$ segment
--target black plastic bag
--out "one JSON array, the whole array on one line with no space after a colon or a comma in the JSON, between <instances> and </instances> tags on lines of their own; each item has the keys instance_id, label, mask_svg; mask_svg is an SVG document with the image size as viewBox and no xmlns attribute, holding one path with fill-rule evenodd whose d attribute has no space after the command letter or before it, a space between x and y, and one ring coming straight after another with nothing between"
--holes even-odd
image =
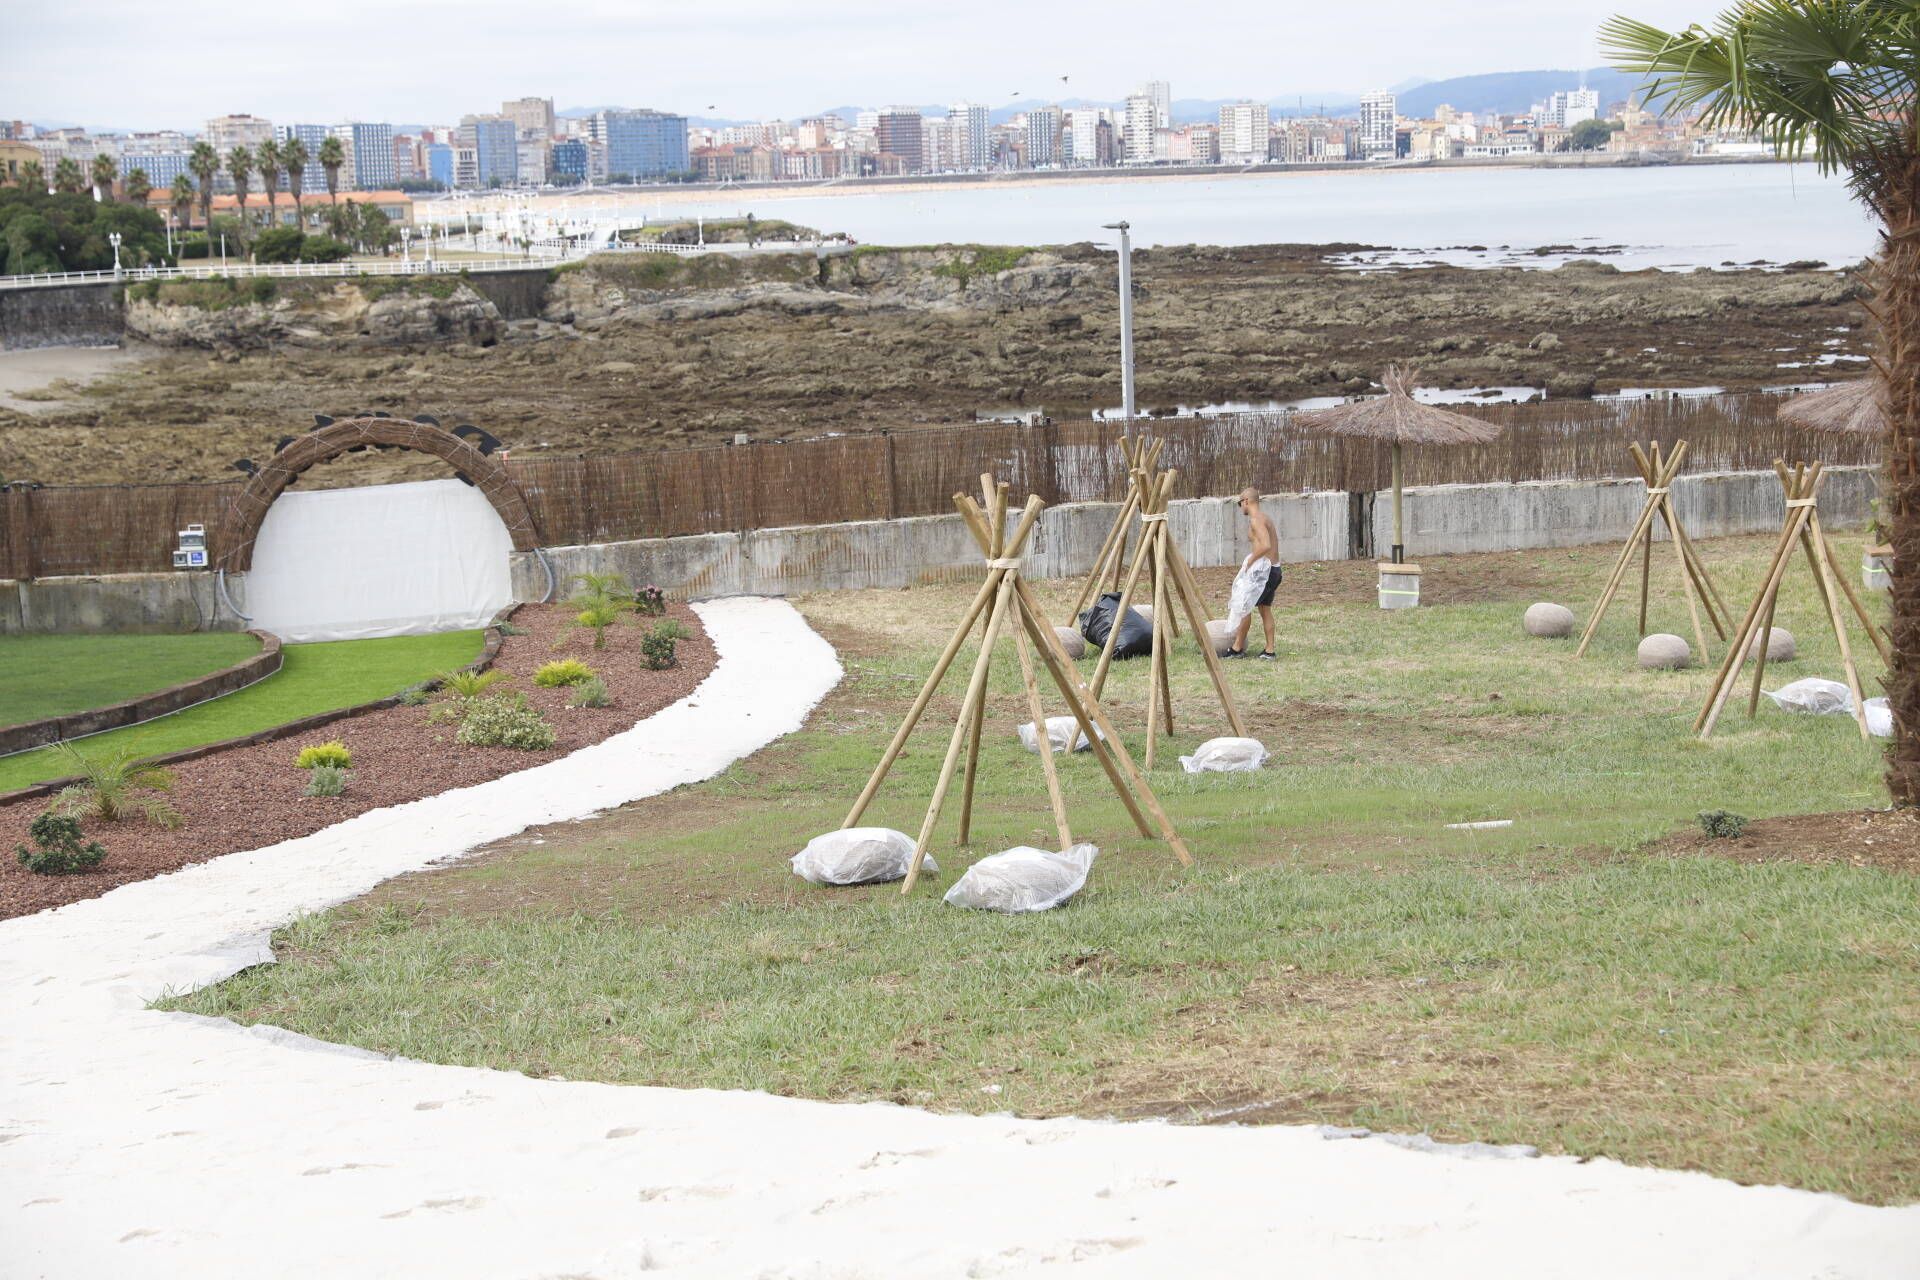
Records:
<instances>
[{"instance_id":1,"label":"black plastic bag","mask_svg":"<svg viewBox=\"0 0 1920 1280\"><path fill-rule=\"evenodd\" d=\"M1104 647L1119 606L1120 593L1109 592L1101 595L1093 606L1080 615L1080 631L1091 647ZM1115 647L1115 659L1124 659L1150 655L1152 642L1152 628L1147 619L1131 606L1121 623L1119 637Z\"/></svg>"}]
</instances>

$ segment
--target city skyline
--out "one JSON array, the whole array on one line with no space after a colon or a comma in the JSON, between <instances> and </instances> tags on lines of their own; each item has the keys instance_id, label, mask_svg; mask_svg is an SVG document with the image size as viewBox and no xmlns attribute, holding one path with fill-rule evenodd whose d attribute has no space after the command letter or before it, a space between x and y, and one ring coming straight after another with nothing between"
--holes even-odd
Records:
<instances>
[{"instance_id":1,"label":"city skyline","mask_svg":"<svg viewBox=\"0 0 1920 1280\"><path fill-rule=\"evenodd\" d=\"M1140 42L1140 33L1168 16L1161 6L1127 3L1102 9L1098 25L1079 13L988 4L966 10L910 9L859 0L795 24L787 7L745 0L720 10L654 15L590 0L547 29L529 28L525 9L491 0L408 11L351 0L329 7L325 21L217 0L200 5L192 19L119 0L80 10L47 7L17 15L6 115L97 128L181 128L226 111L250 111L281 120L315 117L425 122L445 117L450 105L520 93L550 94L561 107L650 106L687 115L743 119L795 118L843 104L1120 100L1145 77L1202 86L1217 99L1354 98L1367 90L1510 68L1594 65L1593 31L1616 10L1675 25L1706 15L1698 0L1613 0L1556 7L1551 13L1519 0L1489 0L1464 17L1412 0L1375 0L1361 35L1346 11L1297 13L1275 23L1271 6L1226 2L1209 14L1213 25L1253 31L1271 22L1277 40ZM219 54L198 60L191 75L159 75L154 53L188 45ZM859 53L855 58L800 55L807 41ZM188 39L217 29L217 47Z\"/></svg>"}]
</instances>

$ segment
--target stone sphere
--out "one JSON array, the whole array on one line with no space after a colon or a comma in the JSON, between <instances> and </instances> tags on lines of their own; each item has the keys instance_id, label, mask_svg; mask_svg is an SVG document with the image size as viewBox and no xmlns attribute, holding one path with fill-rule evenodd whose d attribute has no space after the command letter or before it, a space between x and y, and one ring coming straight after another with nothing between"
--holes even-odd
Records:
<instances>
[{"instance_id":1,"label":"stone sphere","mask_svg":"<svg viewBox=\"0 0 1920 1280\"><path fill-rule=\"evenodd\" d=\"M1557 603L1541 602L1529 606L1523 617L1523 629L1528 636L1547 638L1564 638L1572 636L1575 618L1571 610Z\"/></svg>"},{"instance_id":2,"label":"stone sphere","mask_svg":"<svg viewBox=\"0 0 1920 1280\"><path fill-rule=\"evenodd\" d=\"M1685 640L1677 635L1657 633L1646 636L1638 645L1638 662L1640 667L1650 669L1681 669L1691 665L1692 659L1690 648Z\"/></svg>"},{"instance_id":3,"label":"stone sphere","mask_svg":"<svg viewBox=\"0 0 1920 1280\"><path fill-rule=\"evenodd\" d=\"M1209 620L1207 626L1209 637L1216 655L1224 656L1230 651L1234 638L1234 629L1224 620Z\"/></svg>"},{"instance_id":4,"label":"stone sphere","mask_svg":"<svg viewBox=\"0 0 1920 1280\"><path fill-rule=\"evenodd\" d=\"M1054 631L1063 650L1070 659L1078 660L1084 657L1087 649L1086 641L1079 631L1071 628L1056 626Z\"/></svg>"},{"instance_id":5,"label":"stone sphere","mask_svg":"<svg viewBox=\"0 0 1920 1280\"><path fill-rule=\"evenodd\" d=\"M1797 643L1792 633L1782 628L1770 628L1766 640L1766 657L1769 664L1794 660L1797 655ZM1753 662L1761 649L1761 635L1756 631L1744 661Z\"/></svg>"}]
</instances>

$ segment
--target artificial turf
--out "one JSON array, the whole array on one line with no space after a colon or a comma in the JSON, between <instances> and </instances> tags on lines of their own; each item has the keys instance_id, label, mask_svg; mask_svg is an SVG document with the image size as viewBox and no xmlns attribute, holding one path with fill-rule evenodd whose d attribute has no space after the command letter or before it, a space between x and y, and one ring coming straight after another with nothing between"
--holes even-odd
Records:
<instances>
[{"instance_id":1,"label":"artificial turf","mask_svg":"<svg viewBox=\"0 0 1920 1280\"><path fill-rule=\"evenodd\" d=\"M181 635L32 635L0 637L0 727L111 705L231 666L259 652L259 642L245 633L197 633Z\"/></svg>"}]
</instances>

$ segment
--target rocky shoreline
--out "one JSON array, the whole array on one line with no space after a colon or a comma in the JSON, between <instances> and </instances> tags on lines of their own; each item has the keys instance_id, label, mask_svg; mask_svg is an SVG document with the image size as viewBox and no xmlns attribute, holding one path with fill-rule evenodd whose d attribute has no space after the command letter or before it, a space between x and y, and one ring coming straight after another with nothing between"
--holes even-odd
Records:
<instances>
[{"instance_id":1,"label":"rocky shoreline","mask_svg":"<svg viewBox=\"0 0 1920 1280\"><path fill-rule=\"evenodd\" d=\"M127 300L127 330L153 357L82 387L55 387L55 402L32 414L0 406L0 474L54 484L216 479L322 412L372 408L483 424L520 454L680 447L966 421L976 412L1036 409L1067 418L1119 403L1117 285L1112 254L1091 244L1046 248L950 247L697 259L638 254L601 257L549 273L528 316L514 319L457 276L416 280L221 282L136 286ZM1363 392L1390 361L1417 365L1426 386L1535 386L1562 398L1639 387L1718 385L1733 389L1846 377L1871 350L1859 279L1818 264L1691 273L1627 272L1586 259L1546 270L1425 266L1354 272L1340 266L1369 245L1149 249L1136 253L1138 403L1146 408ZM438 474L431 460L384 454L341 459L310 480L333 485Z\"/></svg>"}]
</instances>

